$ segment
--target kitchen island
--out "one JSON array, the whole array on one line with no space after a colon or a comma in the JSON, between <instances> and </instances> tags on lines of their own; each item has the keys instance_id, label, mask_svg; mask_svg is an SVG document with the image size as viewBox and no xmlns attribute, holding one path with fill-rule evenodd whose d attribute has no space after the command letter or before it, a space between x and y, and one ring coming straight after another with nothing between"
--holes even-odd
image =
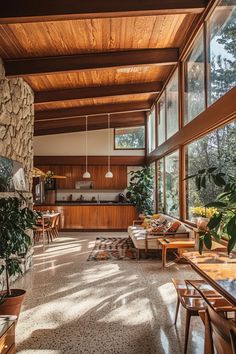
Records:
<instances>
[{"instance_id":1,"label":"kitchen island","mask_svg":"<svg viewBox=\"0 0 236 354\"><path fill-rule=\"evenodd\" d=\"M137 212L135 207L129 203L107 202L96 203L84 202L57 202L53 205L41 204L35 204L33 209L41 211L53 211L61 213L60 224L60 229L63 231L82 231L111 230L122 231L127 230L128 226L132 225L133 220L137 219Z\"/></svg>"}]
</instances>

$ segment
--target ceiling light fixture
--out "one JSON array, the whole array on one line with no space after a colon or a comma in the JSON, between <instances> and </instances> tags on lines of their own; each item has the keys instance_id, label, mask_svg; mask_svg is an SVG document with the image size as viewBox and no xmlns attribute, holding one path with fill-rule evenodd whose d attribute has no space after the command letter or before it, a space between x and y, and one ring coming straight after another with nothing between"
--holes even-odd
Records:
<instances>
[{"instance_id":1,"label":"ceiling light fixture","mask_svg":"<svg viewBox=\"0 0 236 354\"><path fill-rule=\"evenodd\" d=\"M83 178L89 179L90 177L91 179L91 176L87 169L88 165L88 153L87 149L88 145L88 135L87 137L88 131L87 132L88 128L88 116L86 116L86 129L85 136L86 144L85 142L86 148L86 170L84 174L83 173Z\"/></svg>"},{"instance_id":2,"label":"ceiling light fixture","mask_svg":"<svg viewBox=\"0 0 236 354\"><path fill-rule=\"evenodd\" d=\"M108 114L108 170L105 176L105 178L113 178L113 174L110 170L110 114Z\"/></svg>"}]
</instances>

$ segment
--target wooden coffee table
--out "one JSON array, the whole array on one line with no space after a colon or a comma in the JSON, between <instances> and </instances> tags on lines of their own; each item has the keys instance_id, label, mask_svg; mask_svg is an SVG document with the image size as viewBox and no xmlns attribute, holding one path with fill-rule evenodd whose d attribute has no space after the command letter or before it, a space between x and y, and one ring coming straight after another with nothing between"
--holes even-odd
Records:
<instances>
[{"instance_id":1,"label":"wooden coffee table","mask_svg":"<svg viewBox=\"0 0 236 354\"><path fill-rule=\"evenodd\" d=\"M165 268L167 263L166 261L167 249L177 249L179 254L183 253L185 249L194 249L195 245L195 240L184 238L176 238L172 239L167 237L165 238L160 238L156 240L160 243L160 244L162 248L162 267Z\"/></svg>"}]
</instances>

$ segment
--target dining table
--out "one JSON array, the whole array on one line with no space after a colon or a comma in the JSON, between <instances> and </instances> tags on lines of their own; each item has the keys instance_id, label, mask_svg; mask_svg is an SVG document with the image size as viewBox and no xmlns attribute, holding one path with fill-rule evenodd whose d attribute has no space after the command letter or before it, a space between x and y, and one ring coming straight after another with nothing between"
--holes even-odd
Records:
<instances>
[{"instance_id":1,"label":"dining table","mask_svg":"<svg viewBox=\"0 0 236 354\"><path fill-rule=\"evenodd\" d=\"M205 251L201 254L197 251L192 252L187 252L183 253L183 256L197 273L203 278L217 291L230 302L231 302L233 306L236 306L236 255L232 254L228 255L227 252Z\"/></svg>"}]
</instances>

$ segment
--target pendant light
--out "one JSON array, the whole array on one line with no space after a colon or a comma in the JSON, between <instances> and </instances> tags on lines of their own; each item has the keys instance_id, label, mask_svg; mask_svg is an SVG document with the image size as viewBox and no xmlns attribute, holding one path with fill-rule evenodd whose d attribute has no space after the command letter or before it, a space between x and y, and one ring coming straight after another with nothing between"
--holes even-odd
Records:
<instances>
[{"instance_id":1,"label":"pendant light","mask_svg":"<svg viewBox=\"0 0 236 354\"><path fill-rule=\"evenodd\" d=\"M85 137L86 141L85 146L86 144L86 170L84 174L83 173L83 178L89 179L90 177L91 179L91 176L87 169L88 165L88 155L87 151L88 139L88 135L87 137L88 131L87 133L88 127L88 116L86 116L86 130L85 135L86 133Z\"/></svg>"},{"instance_id":2,"label":"pendant light","mask_svg":"<svg viewBox=\"0 0 236 354\"><path fill-rule=\"evenodd\" d=\"M105 178L113 178L113 174L110 170L110 114L108 114L108 170L105 176Z\"/></svg>"}]
</instances>

